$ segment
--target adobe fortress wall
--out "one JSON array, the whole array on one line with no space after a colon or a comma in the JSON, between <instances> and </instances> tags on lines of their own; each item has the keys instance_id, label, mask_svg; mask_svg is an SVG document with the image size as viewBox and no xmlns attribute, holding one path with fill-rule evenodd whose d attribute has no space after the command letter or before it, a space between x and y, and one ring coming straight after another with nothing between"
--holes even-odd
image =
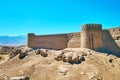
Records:
<instances>
[{"instance_id":1,"label":"adobe fortress wall","mask_svg":"<svg viewBox=\"0 0 120 80\"><path fill-rule=\"evenodd\" d=\"M67 46L69 48L79 48L81 44L81 33L79 32L75 32L77 33L71 33L67 34L68 41Z\"/></svg>"},{"instance_id":2,"label":"adobe fortress wall","mask_svg":"<svg viewBox=\"0 0 120 80\"><path fill-rule=\"evenodd\" d=\"M111 53L115 53L120 54L120 27L116 27L118 28L115 28L103 30L103 49Z\"/></svg>"},{"instance_id":3,"label":"adobe fortress wall","mask_svg":"<svg viewBox=\"0 0 120 80\"><path fill-rule=\"evenodd\" d=\"M75 32L75 33L61 34L47 35L36 35L33 33L29 33L28 36L28 42L27 46L33 48L41 48L56 49L63 49L68 47L69 48L76 48L80 47L80 39L81 41L80 36L80 32Z\"/></svg>"},{"instance_id":4,"label":"adobe fortress wall","mask_svg":"<svg viewBox=\"0 0 120 80\"><path fill-rule=\"evenodd\" d=\"M65 34L49 35L43 35L45 36L41 35L35 35L34 33L30 33L29 35L28 33L28 46L32 48L42 48L55 49L63 49L67 47L67 43L68 39L67 41L67 35Z\"/></svg>"},{"instance_id":5,"label":"adobe fortress wall","mask_svg":"<svg viewBox=\"0 0 120 80\"><path fill-rule=\"evenodd\" d=\"M112 37L120 48L120 27L116 27L116 28L109 29L109 31Z\"/></svg>"},{"instance_id":6,"label":"adobe fortress wall","mask_svg":"<svg viewBox=\"0 0 120 80\"><path fill-rule=\"evenodd\" d=\"M84 24L82 27L82 28L81 32L69 33L65 34L61 34L45 35L36 35L33 33L29 33L28 36L28 42L27 46L31 48L40 48L57 49L74 48L89 48L89 49L106 51L111 53L115 53L120 54L120 27L109 29L103 30L102 28L102 24Z\"/></svg>"}]
</instances>

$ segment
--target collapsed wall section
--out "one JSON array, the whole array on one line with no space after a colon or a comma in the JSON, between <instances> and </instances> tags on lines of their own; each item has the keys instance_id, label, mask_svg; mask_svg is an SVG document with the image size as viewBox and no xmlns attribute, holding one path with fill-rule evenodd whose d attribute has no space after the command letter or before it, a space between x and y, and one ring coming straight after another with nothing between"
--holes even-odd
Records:
<instances>
[{"instance_id":1,"label":"collapsed wall section","mask_svg":"<svg viewBox=\"0 0 120 80\"><path fill-rule=\"evenodd\" d=\"M68 43L67 36L66 34L62 34L50 35L44 35L38 36L32 33L28 34L28 47L33 48L42 48L55 49L63 49L67 47L67 41Z\"/></svg>"}]
</instances>

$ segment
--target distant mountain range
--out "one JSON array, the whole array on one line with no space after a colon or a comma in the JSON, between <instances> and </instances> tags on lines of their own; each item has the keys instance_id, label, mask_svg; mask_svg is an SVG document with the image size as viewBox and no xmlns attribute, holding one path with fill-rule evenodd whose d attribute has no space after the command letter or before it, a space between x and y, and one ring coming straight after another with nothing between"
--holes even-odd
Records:
<instances>
[{"instance_id":1,"label":"distant mountain range","mask_svg":"<svg viewBox=\"0 0 120 80\"><path fill-rule=\"evenodd\" d=\"M22 35L20 36L0 36L0 45L26 45L27 41L27 36Z\"/></svg>"}]
</instances>

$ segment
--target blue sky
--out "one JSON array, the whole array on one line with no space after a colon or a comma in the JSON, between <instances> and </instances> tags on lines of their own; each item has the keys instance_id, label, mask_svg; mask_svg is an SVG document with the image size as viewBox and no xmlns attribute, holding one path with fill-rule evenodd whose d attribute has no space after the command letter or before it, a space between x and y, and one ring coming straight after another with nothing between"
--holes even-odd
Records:
<instances>
[{"instance_id":1,"label":"blue sky","mask_svg":"<svg viewBox=\"0 0 120 80\"><path fill-rule=\"evenodd\" d=\"M82 24L91 23L96 23L103 24L103 28L110 28L118 26L120 26L120 0L0 0L0 35L8 35L12 36L19 35L27 35L27 33L33 33L33 32L39 35L40 34L50 34L75 32L79 32L81 29Z\"/></svg>"}]
</instances>

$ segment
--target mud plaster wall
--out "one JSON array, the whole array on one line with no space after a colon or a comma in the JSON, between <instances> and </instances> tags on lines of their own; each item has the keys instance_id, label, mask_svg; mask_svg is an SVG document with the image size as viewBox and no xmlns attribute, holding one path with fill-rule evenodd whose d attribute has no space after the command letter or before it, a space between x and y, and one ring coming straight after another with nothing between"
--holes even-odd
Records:
<instances>
[{"instance_id":1,"label":"mud plaster wall","mask_svg":"<svg viewBox=\"0 0 120 80\"><path fill-rule=\"evenodd\" d=\"M79 32L75 33L67 34L68 41L67 46L69 48L80 48L81 42L81 34L82 33Z\"/></svg>"},{"instance_id":2,"label":"mud plaster wall","mask_svg":"<svg viewBox=\"0 0 120 80\"><path fill-rule=\"evenodd\" d=\"M120 28L115 28L113 29L103 30L103 48L104 50L109 52L112 53L120 54Z\"/></svg>"},{"instance_id":3,"label":"mud plaster wall","mask_svg":"<svg viewBox=\"0 0 120 80\"><path fill-rule=\"evenodd\" d=\"M65 35L49 35L41 36L37 36L33 34L29 34L28 37L28 46L32 48L43 48L56 49L63 49L67 47L67 35L63 34Z\"/></svg>"},{"instance_id":4,"label":"mud plaster wall","mask_svg":"<svg viewBox=\"0 0 120 80\"><path fill-rule=\"evenodd\" d=\"M80 32L76 32L76 33L65 34L51 35L38 36L32 33L30 34L28 34L28 42L27 46L33 48L42 48L57 49L63 49L68 47L69 48L79 48L80 46L80 39L81 41L80 36Z\"/></svg>"},{"instance_id":5,"label":"mud plaster wall","mask_svg":"<svg viewBox=\"0 0 120 80\"><path fill-rule=\"evenodd\" d=\"M43 48L56 49L73 48L80 48L80 47L93 49L97 50L101 50L106 51L112 53L116 53L120 54L120 27L116 28L115 28L104 30L101 29L102 25L100 28L99 25L94 25L93 23L91 27L91 25L87 26L85 25L87 28L87 30L83 30L81 31L83 32L78 32L66 34L62 34L48 35L40 35L38 36L32 33L28 34L28 42L27 46L33 48ZM92 34L93 36L93 43L92 40ZM84 25L83 27L83 29L84 29Z\"/></svg>"}]
</instances>

